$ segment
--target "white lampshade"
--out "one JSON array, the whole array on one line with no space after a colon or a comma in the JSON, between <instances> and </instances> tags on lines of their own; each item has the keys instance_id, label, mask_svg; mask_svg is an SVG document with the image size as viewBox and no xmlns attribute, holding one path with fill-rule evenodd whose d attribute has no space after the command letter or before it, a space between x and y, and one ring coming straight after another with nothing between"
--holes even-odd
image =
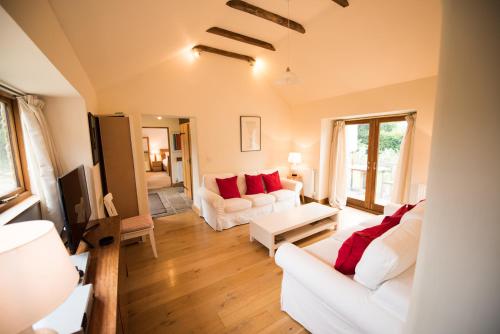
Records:
<instances>
[{"instance_id":1,"label":"white lampshade","mask_svg":"<svg viewBox=\"0 0 500 334\"><path fill-rule=\"evenodd\" d=\"M288 156L288 162L294 164L296 164L301 163L302 159L301 157L301 153L297 152L290 152Z\"/></svg>"},{"instance_id":2,"label":"white lampshade","mask_svg":"<svg viewBox=\"0 0 500 334\"><path fill-rule=\"evenodd\" d=\"M79 276L52 222L46 221L31 221L20 223L15 223L0 227L0 333L17 333L31 327L31 325L49 314L67 299L75 288L79 280Z\"/></svg>"}]
</instances>

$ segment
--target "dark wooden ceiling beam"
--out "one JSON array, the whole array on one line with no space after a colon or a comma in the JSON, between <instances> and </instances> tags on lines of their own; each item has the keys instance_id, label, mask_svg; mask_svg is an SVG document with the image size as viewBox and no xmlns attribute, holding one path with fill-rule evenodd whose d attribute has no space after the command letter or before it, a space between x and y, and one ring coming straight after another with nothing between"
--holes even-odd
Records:
<instances>
[{"instance_id":1,"label":"dark wooden ceiling beam","mask_svg":"<svg viewBox=\"0 0 500 334\"><path fill-rule=\"evenodd\" d=\"M199 53L203 52L207 52L220 55L245 61L251 64L252 66L255 62L255 58L245 55L220 49L204 45L197 45L192 48Z\"/></svg>"},{"instance_id":2,"label":"dark wooden ceiling beam","mask_svg":"<svg viewBox=\"0 0 500 334\"><path fill-rule=\"evenodd\" d=\"M333 1L339 5L343 7L345 7L349 6L348 0L331 0Z\"/></svg>"},{"instance_id":3,"label":"dark wooden ceiling beam","mask_svg":"<svg viewBox=\"0 0 500 334\"><path fill-rule=\"evenodd\" d=\"M207 32L235 40L245 43L253 45L273 51L276 51L273 45L267 42L254 38L234 32L222 28L216 27L212 27L207 30Z\"/></svg>"},{"instance_id":4,"label":"dark wooden ceiling beam","mask_svg":"<svg viewBox=\"0 0 500 334\"><path fill-rule=\"evenodd\" d=\"M277 14L271 12L241 0L230 0L225 4L231 7L270 21L303 34L305 33L305 28L300 24L292 20L290 20Z\"/></svg>"}]
</instances>

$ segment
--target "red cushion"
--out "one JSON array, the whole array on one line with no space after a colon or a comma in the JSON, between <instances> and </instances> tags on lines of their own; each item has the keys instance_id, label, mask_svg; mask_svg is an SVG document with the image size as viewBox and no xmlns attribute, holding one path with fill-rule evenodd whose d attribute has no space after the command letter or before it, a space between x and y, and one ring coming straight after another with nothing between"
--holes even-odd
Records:
<instances>
[{"instance_id":1,"label":"red cushion","mask_svg":"<svg viewBox=\"0 0 500 334\"><path fill-rule=\"evenodd\" d=\"M246 191L246 195L250 195L263 193L265 192L264 187L264 185L262 179L262 175L249 175L245 174L245 178L247 190Z\"/></svg>"},{"instance_id":2,"label":"red cushion","mask_svg":"<svg viewBox=\"0 0 500 334\"><path fill-rule=\"evenodd\" d=\"M241 196L238 189L237 184L237 176L233 176L235 177L231 177L223 179L216 178L216 180L219 190L221 196L225 199L236 198L240 198Z\"/></svg>"},{"instance_id":3,"label":"red cushion","mask_svg":"<svg viewBox=\"0 0 500 334\"><path fill-rule=\"evenodd\" d=\"M280 179L279 173L277 170L276 172L269 174L262 174L262 178L264 182L266 189L268 193L282 189L282 185Z\"/></svg>"},{"instance_id":4,"label":"red cushion","mask_svg":"<svg viewBox=\"0 0 500 334\"><path fill-rule=\"evenodd\" d=\"M338 256L334 265L335 269L346 275L353 275L355 272L355 268L362 256L365 250L372 241L393 227L398 225L403 215L414 207L416 205L404 205L391 216L385 216L381 224L358 231L354 232L342 245L338 252Z\"/></svg>"}]
</instances>

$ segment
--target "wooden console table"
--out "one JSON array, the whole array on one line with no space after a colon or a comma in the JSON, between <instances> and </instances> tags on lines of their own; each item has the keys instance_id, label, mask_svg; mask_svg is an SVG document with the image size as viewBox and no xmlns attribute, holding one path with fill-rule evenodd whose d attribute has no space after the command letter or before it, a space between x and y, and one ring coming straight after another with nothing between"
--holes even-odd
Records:
<instances>
[{"instance_id":1,"label":"wooden console table","mask_svg":"<svg viewBox=\"0 0 500 334\"><path fill-rule=\"evenodd\" d=\"M124 265L120 261L120 236L121 222L119 216L96 220L89 223L89 227L98 223L101 225L86 234L86 238L96 247L92 249L87 249L90 253L90 261L87 273L87 283L92 283L94 291L94 299L92 308L92 312L87 332L89 334L105 334L124 333L125 329L125 323L126 311L120 308L118 289L121 280L125 275ZM105 246L99 246L99 239L106 236L113 236L114 240L112 244ZM79 251L84 251L83 246Z\"/></svg>"}]
</instances>

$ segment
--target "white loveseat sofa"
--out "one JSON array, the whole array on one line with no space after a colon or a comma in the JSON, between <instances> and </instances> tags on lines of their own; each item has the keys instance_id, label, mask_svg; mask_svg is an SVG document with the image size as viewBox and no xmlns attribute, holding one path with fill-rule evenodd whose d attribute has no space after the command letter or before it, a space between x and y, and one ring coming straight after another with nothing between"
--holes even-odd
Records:
<instances>
[{"instance_id":1,"label":"white loveseat sofa","mask_svg":"<svg viewBox=\"0 0 500 334\"><path fill-rule=\"evenodd\" d=\"M245 174L252 175L275 173L276 169L253 172L242 172L238 174L227 173L215 174L207 174L203 176L202 187L200 192L201 200L201 214L209 225L215 230L219 231L230 228L237 225L248 223L250 219L266 214L300 205L300 194L302 187L302 183L284 178L280 172L281 182L283 189L269 193L252 195L245 195L246 189ZM220 195L216 180L235 176L237 175L237 183L241 198L224 199Z\"/></svg>"},{"instance_id":2,"label":"white loveseat sofa","mask_svg":"<svg viewBox=\"0 0 500 334\"><path fill-rule=\"evenodd\" d=\"M276 263L283 269L283 276L281 296L281 308L313 334L334 333L401 333L407 316L412 287L420 230L424 212L425 201L402 217L401 223L373 241L366 250L357 266L355 275L346 276L333 268L339 249L343 243L354 231L379 224L384 216L377 216L353 228L337 232L333 236L301 249L292 244L285 244L278 249L275 259ZM389 206L384 211L384 215L391 215L399 206ZM398 275L384 277L388 270ZM364 272L358 272L358 268L364 268Z\"/></svg>"}]
</instances>

